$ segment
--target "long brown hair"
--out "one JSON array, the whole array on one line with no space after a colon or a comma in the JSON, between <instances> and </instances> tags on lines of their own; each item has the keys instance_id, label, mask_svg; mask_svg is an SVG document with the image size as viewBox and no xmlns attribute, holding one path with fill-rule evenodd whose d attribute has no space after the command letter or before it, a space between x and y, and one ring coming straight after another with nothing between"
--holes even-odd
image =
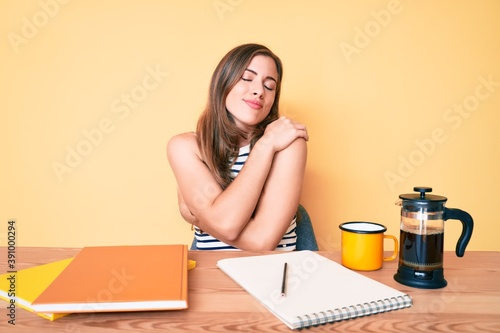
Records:
<instances>
[{"instance_id":1,"label":"long brown hair","mask_svg":"<svg viewBox=\"0 0 500 333\"><path fill-rule=\"evenodd\" d=\"M214 72L211 79L207 104L197 123L197 134L199 148L204 162L211 171L219 184L224 189L228 186L231 180L230 173L230 159L235 160L239 150L239 143L241 138L249 139L252 147L263 134L267 125L273 121L279 118L279 101L283 69L281 61L271 50L261 44L244 44L234 48L225 55L219 63ZM226 98L230 91L241 78L245 70L255 55L262 55L271 57L276 63L278 76L275 93L275 100L267 117L257 125L250 138L246 138L246 134L236 126L231 114L226 110Z\"/></svg>"}]
</instances>

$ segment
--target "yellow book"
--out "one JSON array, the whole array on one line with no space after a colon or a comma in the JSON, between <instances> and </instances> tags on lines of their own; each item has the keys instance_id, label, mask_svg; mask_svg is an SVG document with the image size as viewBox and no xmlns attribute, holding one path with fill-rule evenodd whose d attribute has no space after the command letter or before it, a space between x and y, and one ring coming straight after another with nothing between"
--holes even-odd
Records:
<instances>
[{"instance_id":1,"label":"yellow book","mask_svg":"<svg viewBox=\"0 0 500 333\"><path fill-rule=\"evenodd\" d=\"M20 270L15 273L8 273L0 275L0 299L4 300L10 303L11 299L15 299L16 306L34 313L32 303L52 282L68 265L74 258L70 258L51 263ZM51 321L68 315L68 313L35 313L38 315Z\"/></svg>"}]
</instances>

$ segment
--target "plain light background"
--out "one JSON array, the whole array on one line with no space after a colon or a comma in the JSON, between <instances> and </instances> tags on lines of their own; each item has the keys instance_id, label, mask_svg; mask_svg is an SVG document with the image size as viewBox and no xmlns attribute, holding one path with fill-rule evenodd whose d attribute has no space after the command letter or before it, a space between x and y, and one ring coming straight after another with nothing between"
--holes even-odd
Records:
<instances>
[{"instance_id":1,"label":"plain light background","mask_svg":"<svg viewBox=\"0 0 500 333\"><path fill-rule=\"evenodd\" d=\"M167 162L165 148L170 137L181 132L194 130L199 115L205 104L210 77L222 55L238 44L252 42L265 44L281 57L285 68L281 113L306 124L310 134L308 161L302 199L311 216L321 250L340 249L339 223L360 220L386 224L389 233L399 236L399 207L395 204L400 194L411 193L414 186L433 186L433 193L448 197L447 207L464 209L474 217L475 229L468 250L499 250L500 219L498 211L500 180L500 61L500 1L413 1L407 0L355 1L174 0L72 1L42 0L38 1L2 1L0 5L0 89L2 96L0 103L0 225L1 245L6 245L8 220L16 220L18 245L76 247L98 245L190 243L193 234L178 212L175 180ZM445 250L453 250L461 230L461 222L448 220L445 225Z\"/></svg>"}]
</instances>

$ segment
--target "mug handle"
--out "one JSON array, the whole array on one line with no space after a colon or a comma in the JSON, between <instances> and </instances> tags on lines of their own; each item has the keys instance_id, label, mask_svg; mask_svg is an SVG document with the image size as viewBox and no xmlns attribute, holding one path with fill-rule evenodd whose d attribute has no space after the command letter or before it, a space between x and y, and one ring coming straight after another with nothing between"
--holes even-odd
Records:
<instances>
[{"instance_id":1,"label":"mug handle","mask_svg":"<svg viewBox=\"0 0 500 333\"><path fill-rule=\"evenodd\" d=\"M384 257L383 260L386 261L390 261L396 259L396 258L398 255L398 241L396 237L392 235L384 235L384 239L392 239L394 242L394 249L393 254L389 257Z\"/></svg>"}]
</instances>

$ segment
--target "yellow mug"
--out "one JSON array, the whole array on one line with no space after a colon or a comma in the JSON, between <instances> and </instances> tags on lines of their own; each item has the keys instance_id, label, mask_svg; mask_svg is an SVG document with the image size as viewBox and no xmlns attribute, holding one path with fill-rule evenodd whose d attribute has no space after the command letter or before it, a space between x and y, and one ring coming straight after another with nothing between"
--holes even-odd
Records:
<instances>
[{"instance_id":1,"label":"yellow mug","mask_svg":"<svg viewBox=\"0 0 500 333\"><path fill-rule=\"evenodd\" d=\"M371 222L348 222L342 223L339 227L341 230L341 262L344 266L354 270L366 271L382 269L383 261L393 260L398 256L398 241L396 237L391 235L385 235L386 227L380 224ZM392 239L394 242L394 248L392 256L388 257L384 257L384 239Z\"/></svg>"}]
</instances>

